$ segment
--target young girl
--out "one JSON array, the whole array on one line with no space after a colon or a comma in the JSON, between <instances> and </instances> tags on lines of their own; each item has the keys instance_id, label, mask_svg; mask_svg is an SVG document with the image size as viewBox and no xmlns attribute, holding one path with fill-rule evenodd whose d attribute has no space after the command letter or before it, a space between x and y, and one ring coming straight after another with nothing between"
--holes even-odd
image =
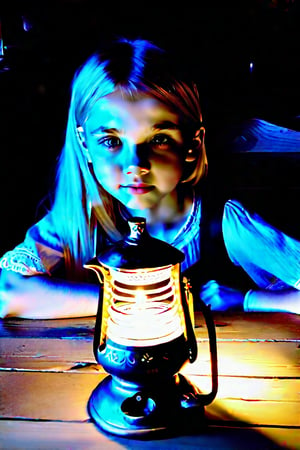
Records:
<instances>
[{"instance_id":1,"label":"young girl","mask_svg":"<svg viewBox=\"0 0 300 450\"><path fill-rule=\"evenodd\" d=\"M207 170L207 160L204 139L205 134L196 85L176 69L166 53L148 41L120 39L102 51L91 56L77 72L74 78L64 147L58 164L56 190L52 206L43 219L28 230L24 242L1 258L0 301L0 317L18 316L28 318L57 318L96 315L100 285L83 266L107 246L123 237L127 232L127 219L131 216L144 216L150 234L173 245L185 253L182 271L190 276L196 292L214 309L222 310L244 306L245 310L273 310L299 312L299 272L281 279L282 264L275 265L275 272L269 273L270 260L274 247L274 236L278 236L279 247L283 234L272 228L257 216L251 216L238 202L228 201L225 207L223 221L223 237L229 257L237 265L242 266L262 290L245 292L223 286L216 281L210 281L205 256L210 255L214 266L217 260L223 262L223 258L214 259L211 230L205 210L205 196L204 181ZM298 243L285 236L286 244L294 244L299 264L300 254ZM280 288L280 296L271 290L263 290L270 287ZM257 257L253 259L253 244L257 250ZM265 260L260 256L263 244Z\"/></svg>"}]
</instances>

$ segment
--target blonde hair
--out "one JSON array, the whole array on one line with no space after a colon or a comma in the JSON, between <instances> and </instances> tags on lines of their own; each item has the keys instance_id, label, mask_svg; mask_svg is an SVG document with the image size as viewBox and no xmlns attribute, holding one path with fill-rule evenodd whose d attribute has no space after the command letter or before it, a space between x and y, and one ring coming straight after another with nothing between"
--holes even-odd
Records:
<instances>
[{"instance_id":1,"label":"blonde hair","mask_svg":"<svg viewBox=\"0 0 300 450\"><path fill-rule=\"evenodd\" d=\"M78 127L83 126L90 110L96 100L119 89L126 95L133 97L141 92L149 94L179 113L182 118L182 125L191 140L202 128L202 117L198 90L196 84L178 75L164 51L148 41L120 39L101 52L93 54L76 72L73 80L64 147L59 158L57 171L55 196L52 210L57 234L61 237L67 273L69 278L82 278L82 265L95 255L97 221L103 231L98 237L112 241L121 239L128 214L125 207L104 190L96 180L86 158L82 144L78 136ZM183 182L197 185L206 172L207 162L205 147L202 139L195 163Z\"/></svg>"}]
</instances>

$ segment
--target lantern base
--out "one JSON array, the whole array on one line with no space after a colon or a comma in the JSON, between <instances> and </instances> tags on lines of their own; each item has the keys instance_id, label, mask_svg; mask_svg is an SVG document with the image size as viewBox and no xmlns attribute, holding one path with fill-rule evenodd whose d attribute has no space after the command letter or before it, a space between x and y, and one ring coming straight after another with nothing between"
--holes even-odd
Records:
<instances>
[{"instance_id":1,"label":"lantern base","mask_svg":"<svg viewBox=\"0 0 300 450\"><path fill-rule=\"evenodd\" d=\"M94 390L88 402L88 411L95 424L101 429L109 433L125 437L146 438L150 435L157 434L176 434L184 429L191 431L199 430L203 424L204 416L204 407L197 399L197 389L179 373L167 379L160 379L158 383L144 384L133 382L109 375Z\"/></svg>"}]
</instances>

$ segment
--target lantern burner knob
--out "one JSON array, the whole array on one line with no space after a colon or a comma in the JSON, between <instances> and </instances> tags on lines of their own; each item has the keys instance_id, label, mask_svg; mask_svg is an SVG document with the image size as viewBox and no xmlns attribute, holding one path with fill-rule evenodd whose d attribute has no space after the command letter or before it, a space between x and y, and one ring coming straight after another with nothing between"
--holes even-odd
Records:
<instances>
[{"instance_id":1,"label":"lantern burner knob","mask_svg":"<svg viewBox=\"0 0 300 450\"><path fill-rule=\"evenodd\" d=\"M146 229L146 219L142 217L133 217L127 221L130 228L130 233L126 240L129 244L134 245L138 245L139 241L145 236L147 232Z\"/></svg>"}]
</instances>

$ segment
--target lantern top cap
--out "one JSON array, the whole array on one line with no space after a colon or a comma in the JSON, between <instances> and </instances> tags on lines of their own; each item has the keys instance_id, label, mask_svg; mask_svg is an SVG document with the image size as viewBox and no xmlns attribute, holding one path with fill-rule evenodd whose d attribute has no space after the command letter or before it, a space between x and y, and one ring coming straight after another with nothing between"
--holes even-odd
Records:
<instances>
[{"instance_id":1,"label":"lantern top cap","mask_svg":"<svg viewBox=\"0 0 300 450\"><path fill-rule=\"evenodd\" d=\"M153 237L149 234L146 228L146 219L142 217L131 217L128 221L130 232L124 239L119 241L100 253L97 257L99 263L112 268L117 269L133 270L168 266L176 264L183 261L185 257L183 253L171 245L163 241Z\"/></svg>"}]
</instances>

